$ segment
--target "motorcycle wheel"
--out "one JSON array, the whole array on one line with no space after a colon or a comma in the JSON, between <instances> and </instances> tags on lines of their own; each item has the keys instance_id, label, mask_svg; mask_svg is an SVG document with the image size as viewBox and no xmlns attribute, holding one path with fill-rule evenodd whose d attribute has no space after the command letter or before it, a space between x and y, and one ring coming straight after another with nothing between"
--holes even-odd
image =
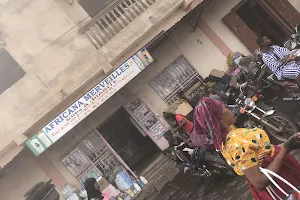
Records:
<instances>
[{"instance_id":1,"label":"motorcycle wheel","mask_svg":"<svg viewBox=\"0 0 300 200\"><path fill-rule=\"evenodd\" d=\"M266 131L271 138L277 140L274 142L278 143L282 143L284 142L290 137L296 133L300 131L300 129L297 123L289 116L285 114L278 112L277 112L272 115L267 117L268 123L270 123L276 127L279 127L280 131L277 131L270 127L265 125L264 127Z\"/></svg>"}]
</instances>

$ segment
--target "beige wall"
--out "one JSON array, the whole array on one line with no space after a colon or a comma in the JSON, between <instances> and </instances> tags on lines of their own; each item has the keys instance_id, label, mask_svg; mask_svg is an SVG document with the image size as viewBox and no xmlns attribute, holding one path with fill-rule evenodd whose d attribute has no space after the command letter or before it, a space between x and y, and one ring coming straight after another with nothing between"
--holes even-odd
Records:
<instances>
[{"instance_id":1,"label":"beige wall","mask_svg":"<svg viewBox=\"0 0 300 200\"><path fill-rule=\"evenodd\" d=\"M236 51L241 52L245 54L249 54L250 52L247 48L235 35L222 21L222 18L229 13L232 8L240 2L240 0L221 0L223 1L216 0L212 0L208 5L204 11L202 16L204 20L216 33L227 45L232 51Z\"/></svg>"},{"instance_id":2,"label":"beige wall","mask_svg":"<svg viewBox=\"0 0 300 200\"><path fill-rule=\"evenodd\" d=\"M20 154L4 168L5 176L0 179L0 200L22 200L24 199L23 195L34 185L39 182L48 180L47 176L40 168L34 160L34 156L28 149L24 149Z\"/></svg>"},{"instance_id":3,"label":"beige wall","mask_svg":"<svg viewBox=\"0 0 300 200\"><path fill-rule=\"evenodd\" d=\"M300 1L298 0L289 0L289 1L300 13Z\"/></svg>"},{"instance_id":4,"label":"beige wall","mask_svg":"<svg viewBox=\"0 0 300 200\"><path fill-rule=\"evenodd\" d=\"M77 1L70 5L64 0L46 0L42 1L36 0L16 0L14 1L2 1L0 4L0 27L3 40L8 44L4 47L14 58L22 68L26 71L26 75L0 96L0 107L1 111L0 122L0 149L5 146L14 139L19 138L18 144L26 139L21 137L24 132L79 87L96 74L103 73L102 69L111 68L105 57L98 52L84 36L78 34L79 22L88 18L87 14L79 7Z\"/></svg>"},{"instance_id":5,"label":"beige wall","mask_svg":"<svg viewBox=\"0 0 300 200\"><path fill-rule=\"evenodd\" d=\"M155 63L151 65L135 79L129 83L129 87L132 91L148 101L156 110L160 115L165 110L167 106L155 92L148 83L167 66L173 62L180 54L184 55L189 62L190 62L203 78L207 77L212 69L227 70L227 66L226 59L219 50L207 37L199 28L193 33L193 29L189 23L185 23L179 28L171 34L169 38L158 47L152 54L155 59Z\"/></svg>"},{"instance_id":6,"label":"beige wall","mask_svg":"<svg viewBox=\"0 0 300 200\"><path fill-rule=\"evenodd\" d=\"M0 96L1 112L0 137L5 134L7 135L0 140L0 150L13 140L20 144L26 140L22 133L31 135L38 131L48 122L65 109L69 105L76 100L76 94L80 94L92 87L88 82L97 75L107 72L113 68L109 62L119 57L150 31L180 7L182 0L157 1L149 8L109 41L101 50L97 51L84 35L79 35L78 30L91 19L76 0L71 5L65 0L17 0L13 1L0 1L0 21L1 37L6 43L5 48L25 71L26 75ZM62 101L68 97L67 101Z\"/></svg>"}]
</instances>

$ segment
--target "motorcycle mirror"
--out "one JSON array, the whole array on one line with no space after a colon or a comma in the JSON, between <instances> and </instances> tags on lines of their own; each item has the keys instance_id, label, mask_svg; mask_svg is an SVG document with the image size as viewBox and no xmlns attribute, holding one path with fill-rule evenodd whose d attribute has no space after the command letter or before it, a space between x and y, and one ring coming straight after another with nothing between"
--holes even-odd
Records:
<instances>
[{"instance_id":1,"label":"motorcycle mirror","mask_svg":"<svg viewBox=\"0 0 300 200\"><path fill-rule=\"evenodd\" d=\"M291 48L291 49L295 49L297 47L297 43L293 42L292 41Z\"/></svg>"}]
</instances>

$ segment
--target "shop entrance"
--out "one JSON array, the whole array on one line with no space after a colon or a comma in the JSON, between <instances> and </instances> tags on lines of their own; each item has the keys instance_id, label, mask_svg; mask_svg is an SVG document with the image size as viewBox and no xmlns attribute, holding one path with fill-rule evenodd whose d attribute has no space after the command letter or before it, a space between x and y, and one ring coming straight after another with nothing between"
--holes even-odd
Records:
<instances>
[{"instance_id":1,"label":"shop entrance","mask_svg":"<svg viewBox=\"0 0 300 200\"><path fill-rule=\"evenodd\" d=\"M130 114L125 110L126 109L122 107L110 117L99 127L97 129L100 133L105 139L114 149L120 156L129 167L138 174L141 172L156 159L160 155L160 151L153 141L150 138L150 137L141 133L142 129L138 129L137 125L134 125L134 122Z\"/></svg>"}]
</instances>

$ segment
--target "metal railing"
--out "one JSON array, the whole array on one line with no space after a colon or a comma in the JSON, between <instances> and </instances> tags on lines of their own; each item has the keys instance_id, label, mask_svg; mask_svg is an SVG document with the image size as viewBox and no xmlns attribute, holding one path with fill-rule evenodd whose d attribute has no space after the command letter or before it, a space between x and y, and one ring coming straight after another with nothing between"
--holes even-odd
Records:
<instances>
[{"instance_id":1,"label":"metal railing","mask_svg":"<svg viewBox=\"0 0 300 200\"><path fill-rule=\"evenodd\" d=\"M137 17L158 0L118 0L111 5L106 9L100 13L89 22L83 27L79 31L80 34L85 34L86 36L96 49L98 49L105 45L109 40L122 30Z\"/></svg>"}]
</instances>

